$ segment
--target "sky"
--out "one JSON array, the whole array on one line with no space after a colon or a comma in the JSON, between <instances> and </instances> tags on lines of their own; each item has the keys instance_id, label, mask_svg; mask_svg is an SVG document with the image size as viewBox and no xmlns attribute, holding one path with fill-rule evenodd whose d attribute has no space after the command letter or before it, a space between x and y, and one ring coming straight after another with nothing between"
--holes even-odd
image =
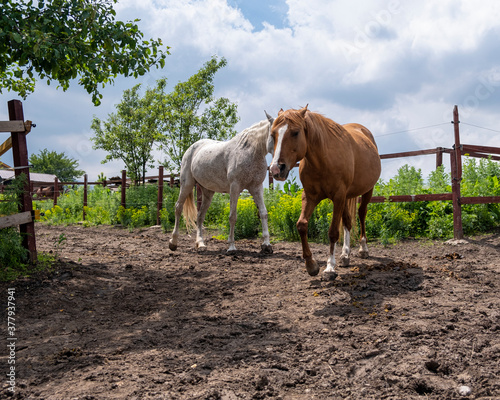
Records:
<instances>
[{"instance_id":1,"label":"sky","mask_svg":"<svg viewBox=\"0 0 500 400\"><path fill-rule=\"evenodd\" d=\"M226 58L228 65L216 73L215 82L215 97L226 97L237 104L240 121L235 128L240 131L265 118L264 110L275 117L280 109L307 107L342 124L353 122L364 124L374 135L381 154L454 146L452 109L457 104L460 116L461 143L500 146L500 3L496 0L447 0L404 1L400 0L149 0L120 0L115 6L118 20L127 21L139 18L137 23L145 38L159 38L171 49L163 69L155 69L139 79L118 77L114 84L102 90L102 104L95 108L89 95L74 81L66 93L54 82L48 87L44 81L38 81L35 92L25 100L9 92L0 94L0 120L8 120L7 101L13 99L23 100L24 116L38 125L27 137L29 154L36 154L46 148L77 160L92 182L102 171L106 177L120 176L124 165L120 160L102 164L105 152L92 149L90 124L94 116L106 121L125 91L140 82L144 88L154 86L157 78L168 78L167 92L194 74L214 55ZM424 180L435 167L435 156L382 160L382 179L389 180L404 163L421 169ZM12 152L7 152L0 160L12 166ZM445 166L449 172L449 157L444 156ZM0 142L9 135L0 133ZM158 151L155 159L163 158Z\"/></svg>"}]
</instances>

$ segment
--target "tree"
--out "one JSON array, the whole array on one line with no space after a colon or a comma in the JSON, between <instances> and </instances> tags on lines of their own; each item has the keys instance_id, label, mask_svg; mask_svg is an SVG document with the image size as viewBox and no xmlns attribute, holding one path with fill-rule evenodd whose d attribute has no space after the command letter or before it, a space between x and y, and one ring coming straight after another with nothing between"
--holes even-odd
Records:
<instances>
[{"instance_id":1,"label":"tree","mask_svg":"<svg viewBox=\"0 0 500 400\"><path fill-rule=\"evenodd\" d=\"M122 101L116 106L117 112L108 115L108 120L103 122L95 116L90 127L95 132L95 136L91 139L94 144L94 149L102 149L108 152L102 163L117 159L122 160L126 167L129 177L135 181L142 181L143 183L147 167L153 168L152 148L158 135L154 116L151 112L152 95L150 89L142 99L139 94L142 85L138 84L131 89L125 90Z\"/></svg>"},{"instance_id":2,"label":"tree","mask_svg":"<svg viewBox=\"0 0 500 400\"><path fill-rule=\"evenodd\" d=\"M176 85L173 92L165 94L166 78L158 80L154 93L155 98L152 110L155 114L160 134L159 139L161 146L168 158L162 163L173 172L179 170L183 155L190 145L203 138L207 138L219 140L225 140L235 135L234 125L238 122L237 105L224 98L214 99L214 76L219 69L227 65L226 59L217 60L217 57L212 57L199 71L185 82L181 82ZM202 105L206 106L200 115L199 110Z\"/></svg>"},{"instance_id":3,"label":"tree","mask_svg":"<svg viewBox=\"0 0 500 400\"><path fill-rule=\"evenodd\" d=\"M54 151L48 151L46 148L40 151L39 155L30 155L29 162L32 166L31 171L38 173L44 173L56 175L61 182L71 182L76 181L77 178L85 174L86 171L78 170L79 165L77 161L68 157L63 153L58 153Z\"/></svg>"},{"instance_id":4,"label":"tree","mask_svg":"<svg viewBox=\"0 0 500 400\"><path fill-rule=\"evenodd\" d=\"M118 0L38 0L37 2L20 0L2 0L2 12L0 18L0 94L3 89L14 91L24 98L34 91L36 74L42 79L47 79L48 84L53 80L57 81L64 90L68 88L72 79L79 78L79 82L92 96L93 103L98 106L102 97L98 89L99 85L112 83L115 77L120 75L137 77L146 73L153 66L163 68L168 49L162 50L161 40L142 41L143 34L135 23L137 19L131 22L116 21L113 6Z\"/></svg>"}]
</instances>

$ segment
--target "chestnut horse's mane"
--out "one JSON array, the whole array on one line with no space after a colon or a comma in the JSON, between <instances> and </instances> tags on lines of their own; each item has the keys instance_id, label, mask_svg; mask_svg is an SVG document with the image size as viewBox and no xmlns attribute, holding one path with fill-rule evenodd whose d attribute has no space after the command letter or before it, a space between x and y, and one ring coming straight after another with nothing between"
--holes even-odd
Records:
<instances>
[{"instance_id":1,"label":"chestnut horse's mane","mask_svg":"<svg viewBox=\"0 0 500 400\"><path fill-rule=\"evenodd\" d=\"M300 116L299 110L288 110L285 115L278 116L277 121L280 117L290 121L292 124L300 126L304 121L306 125L305 127L307 132L308 140L310 144L316 144L323 146L325 140L329 137L334 137L338 138L345 137L347 132L341 125L326 117L321 114L307 110L304 119Z\"/></svg>"}]
</instances>

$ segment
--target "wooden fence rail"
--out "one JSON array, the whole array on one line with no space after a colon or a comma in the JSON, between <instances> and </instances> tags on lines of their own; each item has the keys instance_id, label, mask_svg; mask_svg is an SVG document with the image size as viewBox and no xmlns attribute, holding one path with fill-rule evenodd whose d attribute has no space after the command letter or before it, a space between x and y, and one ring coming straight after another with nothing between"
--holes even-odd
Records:
<instances>
[{"instance_id":1,"label":"wooden fence rail","mask_svg":"<svg viewBox=\"0 0 500 400\"><path fill-rule=\"evenodd\" d=\"M54 187L53 193L49 196L38 196L38 193L30 191L30 194L33 200L44 200L51 199L53 202L53 207L57 205L59 195L63 192L59 189L63 186L74 186L83 185L83 210L82 219L85 220L86 216L85 208L88 206L88 194L89 186L94 186L98 185L104 187L112 185L118 185L121 189L121 196L120 203L125 209L127 204L126 197L126 188L129 187L131 182L126 177L126 170L122 170L122 179L106 180L95 182L89 182L87 174L84 175L84 182L59 182L56 177L53 182L37 182L37 185L52 187ZM164 167L160 166L158 169L158 175L145 177L145 179L151 181L156 180L158 186L157 209L157 217L156 221L159 226L160 223L160 213L163 206L163 192L164 184L166 183L172 188L175 184L178 174L168 175L164 175ZM6 188L7 186L0 185L0 192Z\"/></svg>"}]
</instances>

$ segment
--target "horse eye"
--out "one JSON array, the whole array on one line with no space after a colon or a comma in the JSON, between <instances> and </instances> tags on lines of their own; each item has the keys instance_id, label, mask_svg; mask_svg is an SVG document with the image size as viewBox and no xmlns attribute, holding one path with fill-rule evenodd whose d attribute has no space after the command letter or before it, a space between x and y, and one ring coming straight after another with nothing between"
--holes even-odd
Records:
<instances>
[{"instance_id":1,"label":"horse eye","mask_svg":"<svg viewBox=\"0 0 500 400\"><path fill-rule=\"evenodd\" d=\"M291 136L294 137L298 136L299 132L298 130L296 131L291 131Z\"/></svg>"}]
</instances>

